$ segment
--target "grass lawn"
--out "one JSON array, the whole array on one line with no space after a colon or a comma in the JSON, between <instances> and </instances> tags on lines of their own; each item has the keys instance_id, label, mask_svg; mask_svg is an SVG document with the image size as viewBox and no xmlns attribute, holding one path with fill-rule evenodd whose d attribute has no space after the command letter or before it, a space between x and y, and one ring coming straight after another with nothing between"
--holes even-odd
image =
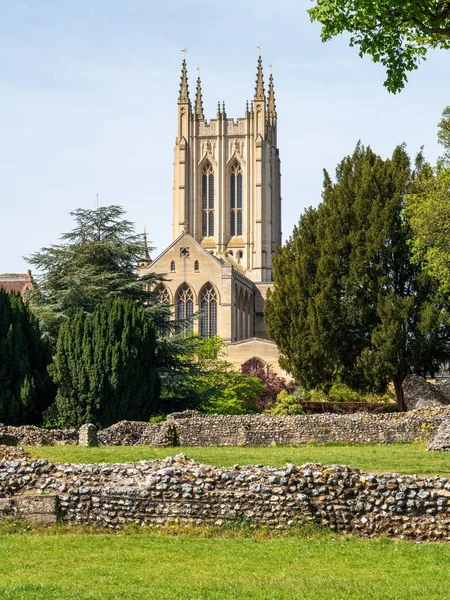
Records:
<instances>
[{"instance_id":1,"label":"grass lawn","mask_svg":"<svg viewBox=\"0 0 450 600\"><path fill-rule=\"evenodd\" d=\"M230 600L234 599L265 600L299 599L326 600L380 599L387 600L450 599L450 546L441 544L422 545L386 540L365 541L349 537L339 539L332 534L312 535L269 536L265 539L254 535L212 536L184 533L175 536L160 532L126 535L110 534L56 533L51 531L47 533L18 535L0 535L0 599L5 600L174 600Z\"/></svg>"},{"instance_id":2,"label":"grass lawn","mask_svg":"<svg viewBox=\"0 0 450 600\"><path fill-rule=\"evenodd\" d=\"M387 471L408 474L438 474L450 476L450 453L426 453L422 447L413 444L385 445L337 445L312 445L297 447L189 447L152 448L144 446L126 447L110 447L88 448L76 446L28 447L24 448L35 457L46 458L54 462L76 462L85 463L108 462L125 462L161 458L183 452L189 457L203 463L224 466L252 464L263 464L273 466L280 466L288 462L299 465L309 462L319 462L323 464L343 464L355 466L367 471Z\"/></svg>"}]
</instances>

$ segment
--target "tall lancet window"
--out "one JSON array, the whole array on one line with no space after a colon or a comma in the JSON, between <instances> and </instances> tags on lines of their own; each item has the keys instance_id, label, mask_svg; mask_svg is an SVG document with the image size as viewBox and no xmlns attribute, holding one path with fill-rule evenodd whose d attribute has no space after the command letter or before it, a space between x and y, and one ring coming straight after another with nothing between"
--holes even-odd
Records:
<instances>
[{"instance_id":1,"label":"tall lancet window","mask_svg":"<svg viewBox=\"0 0 450 600\"><path fill-rule=\"evenodd\" d=\"M194 298L193 293L191 289L187 284L183 284L179 289L177 293L176 302L176 316L177 320L181 320L187 319L193 315L194 311ZM182 324L182 331L185 333L192 331L193 326L192 320Z\"/></svg>"},{"instance_id":2,"label":"tall lancet window","mask_svg":"<svg viewBox=\"0 0 450 600\"><path fill-rule=\"evenodd\" d=\"M202 178L201 182L202 188L202 236L205 237L214 236L214 171L211 163L207 162L203 167L202 172Z\"/></svg>"},{"instance_id":3,"label":"tall lancet window","mask_svg":"<svg viewBox=\"0 0 450 600\"><path fill-rule=\"evenodd\" d=\"M202 337L212 337L217 335L217 296L216 292L212 286L209 283L203 290L200 301L200 333Z\"/></svg>"},{"instance_id":4,"label":"tall lancet window","mask_svg":"<svg viewBox=\"0 0 450 600\"><path fill-rule=\"evenodd\" d=\"M230 175L230 236L242 236L243 224L243 182L241 165L236 161L231 168Z\"/></svg>"}]
</instances>

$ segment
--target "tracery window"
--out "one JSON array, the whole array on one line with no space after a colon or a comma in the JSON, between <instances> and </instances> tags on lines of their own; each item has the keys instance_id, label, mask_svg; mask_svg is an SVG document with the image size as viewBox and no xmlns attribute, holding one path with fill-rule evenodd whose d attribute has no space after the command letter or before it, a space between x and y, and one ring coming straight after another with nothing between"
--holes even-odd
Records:
<instances>
[{"instance_id":1,"label":"tracery window","mask_svg":"<svg viewBox=\"0 0 450 600\"><path fill-rule=\"evenodd\" d=\"M176 300L176 316L177 320L184 320L190 318L194 313L194 298L193 293L191 289L187 284L183 284L179 289L177 293ZM184 334L192 330L193 326L192 321L187 321L182 327Z\"/></svg>"},{"instance_id":2,"label":"tracery window","mask_svg":"<svg viewBox=\"0 0 450 600\"><path fill-rule=\"evenodd\" d=\"M230 173L230 236L242 236L243 224L243 185L242 168L239 162L237 160L231 168Z\"/></svg>"},{"instance_id":3,"label":"tracery window","mask_svg":"<svg viewBox=\"0 0 450 600\"><path fill-rule=\"evenodd\" d=\"M202 337L212 337L217 335L217 295L215 290L209 283L204 289L201 295L200 304L200 333Z\"/></svg>"},{"instance_id":4,"label":"tracery window","mask_svg":"<svg viewBox=\"0 0 450 600\"><path fill-rule=\"evenodd\" d=\"M201 193L202 199L202 236L205 237L214 236L214 171L211 163L206 162L202 170L202 177L201 181L202 189Z\"/></svg>"},{"instance_id":5,"label":"tracery window","mask_svg":"<svg viewBox=\"0 0 450 600\"><path fill-rule=\"evenodd\" d=\"M159 284L155 289L155 293L157 294L158 300L161 303L170 303L170 297L168 289L162 284Z\"/></svg>"}]
</instances>

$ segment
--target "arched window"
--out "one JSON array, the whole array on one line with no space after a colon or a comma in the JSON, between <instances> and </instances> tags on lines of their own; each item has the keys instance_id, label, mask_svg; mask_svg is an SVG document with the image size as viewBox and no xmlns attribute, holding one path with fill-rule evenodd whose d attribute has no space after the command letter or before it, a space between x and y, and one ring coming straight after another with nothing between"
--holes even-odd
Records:
<instances>
[{"instance_id":1,"label":"arched window","mask_svg":"<svg viewBox=\"0 0 450 600\"><path fill-rule=\"evenodd\" d=\"M202 237L214 236L214 172L211 163L207 162L203 167L202 172L202 178L201 180L202 190L201 194L202 198Z\"/></svg>"},{"instance_id":2,"label":"arched window","mask_svg":"<svg viewBox=\"0 0 450 600\"><path fill-rule=\"evenodd\" d=\"M179 289L177 293L176 300L176 316L177 320L183 320L187 319L193 315L194 311L194 298L193 293L191 289L187 284L183 284ZM192 321L184 323L182 328L185 333L192 331L193 326Z\"/></svg>"},{"instance_id":3,"label":"arched window","mask_svg":"<svg viewBox=\"0 0 450 600\"><path fill-rule=\"evenodd\" d=\"M170 268L171 272L175 272L176 268L175 270L175 261L172 260L170 264Z\"/></svg>"},{"instance_id":4,"label":"arched window","mask_svg":"<svg viewBox=\"0 0 450 600\"><path fill-rule=\"evenodd\" d=\"M201 315L200 316L200 333L202 337L212 337L217 335L217 295L215 290L209 283L204 289L201 295L200 304Z\"/></svg>"},{"instance_id":5,"label":"arched window","mask_svg":"<svg viewBox=\"0 0 450 600\"><path fill-rule=\"evenodd\" d=\"M158 300L161 303L170 303L170 297L168 289L162 284L159 284L155 289L155 293L157 294Z\"/></svg>"},{"instance_id":6,"label":"arched window","mask_svg":"<svg viewBox=\"0 0 450 600\"><path fill-rule=\"evenodd\" d=\"M197 259L194 263L194 271L197 272L199 271L199 262Z\"/></svg>"},{"instance_id":7,"label":"arched window","mask_svg":"<svg viewBox=\"0 0 450 600\"><path fill-rule=\"evenodd\" d=\"M243 224L243 200L242 169L240 164L236 161L231 168L230 173L230 236L242 236Z\"/></svg>"}]
</instances>

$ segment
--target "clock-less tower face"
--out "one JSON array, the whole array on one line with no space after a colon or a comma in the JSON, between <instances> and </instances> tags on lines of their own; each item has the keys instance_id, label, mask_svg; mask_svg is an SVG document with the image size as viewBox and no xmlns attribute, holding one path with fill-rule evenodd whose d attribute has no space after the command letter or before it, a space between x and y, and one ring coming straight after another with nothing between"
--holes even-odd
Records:
<instances>
[{"instance_id":1,"label":"clock-less tower face","mask_svg":"<svg viewBox=\"0 0 450 600\"><path fill-rule=\"evenodd\" d=\"M197 81L195 100L192 105L189 96L186 63L183 59L178 109L178 130L174 154L173 239L186 232L196 239L203 247L216 256L231 261L250 279L256 282L271 282L272 255L281 243L280 161L277 146L277 119L272 75L270 79L267 96L264 87L262 61L259 56L255 92L251 105L247 105L245 116L236 120L227 117L224 103L218 105L216 117L208 121L204 118L200 77Z\"/></svg>"}]
</instances>

